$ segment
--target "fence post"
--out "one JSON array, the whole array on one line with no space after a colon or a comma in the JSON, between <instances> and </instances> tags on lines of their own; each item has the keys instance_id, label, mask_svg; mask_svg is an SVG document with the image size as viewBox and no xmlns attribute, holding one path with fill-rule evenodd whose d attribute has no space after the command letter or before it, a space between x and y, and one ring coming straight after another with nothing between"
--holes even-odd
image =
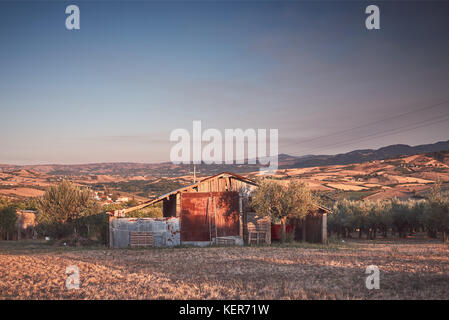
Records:
<instances>
[{"instance_id":1,"label":"fence post","mask_svg":"<svg viewBox=\"0 0 449 320\"><path fill-rule=\"evenodd\" d=\"M110 215L108 216L108 220L109 238L109 247L112 248L113 248L113 243L114 237L112 225L112 221L116 218L114 216Z\"/></svg>"},{"instance_id":2,"label":"fence post","mask_svg":"<svg viewBox=\"0 0 449 320\"><path fill-rule=\"evenodd\" d=\"M327 244L327 213L323 213L322 216L322 242L323 244Z\"/></svg>"},{"instance_id":3,"label":"fence post","mask_svg":"<svg viewBox=\"0 0 449 320\"><path fill-rule=\"evenodd\" d=\"M20 214L18 214L17 223L17 239L18 241L21 240L21 229L22 219L22 215Z\"/></svg>"},{"instance_id":4,"label":"fence post","mask_svg":"<svg viewBox=\"0 0 449 320\"><path fill-rule=\"evenodd\" d=\"M239 235L243 241L243 206L243 199L241 193L239 193Z\"/></svg>"}]
</instances>

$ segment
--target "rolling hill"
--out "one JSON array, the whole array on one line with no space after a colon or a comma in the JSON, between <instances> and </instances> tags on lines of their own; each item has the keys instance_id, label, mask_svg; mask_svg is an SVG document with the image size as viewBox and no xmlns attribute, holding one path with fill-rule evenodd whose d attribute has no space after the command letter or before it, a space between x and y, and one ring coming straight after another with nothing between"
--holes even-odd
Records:
<instances>
[{"instance_id":1,"label":"rolling hill","mask_svg":"<svg viewBox=\"0 0 449 320\"><path fill-rule=\"evenodd\" d=\"M117 162L110 163L99 163L66 165L60 164L16 166L16 165L0 165L0 172L8 173L19 170L26 170L35 174L40 173L58 176L106 175L117 176L145 176L174 177L187 175L191 175L192 169L192 165L176 165L169 162L151 164L147 163ZM280 154L278 159L279 163L279 169L304 168L311 167L335 165L343 165L366 162L368 161L389 159L401 156L405 156L449 150L449 140L430 144L412 146L400 144L387 146L376 150L372 149L356 150L346 153L334 155L309 155L297 157L286 154ZM225 171L231 171L237 173L243 173L252 172L258 169L259 165L240 164L228 165L209 165L201 164L196 167L201 175L210 175Z\"/></svg>"}]
</instances>

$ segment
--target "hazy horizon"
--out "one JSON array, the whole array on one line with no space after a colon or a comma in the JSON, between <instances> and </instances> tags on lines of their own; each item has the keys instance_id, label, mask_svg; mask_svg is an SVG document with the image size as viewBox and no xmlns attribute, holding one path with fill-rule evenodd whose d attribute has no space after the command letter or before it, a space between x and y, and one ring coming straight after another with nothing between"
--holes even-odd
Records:
<instances>
[{"instance_id":1,"label":"hazy horizon","mask_svg":"<svg viewBox=\"0 0 449 320\"><path fill-rule=\"evenodd\" d=\"M25 163L21 164L13 163L0 163L0 165L23 166L44 166L49 165L47 166L56 165L84 165L97 164L120 163L146 164L153 164L170 163L170 161L160 161L150 162L128 161L104 161L100 162L96 162L74 163L51 163L53 162L45 163ZM405 145L407 144L395 144L391 145L386 145L379 148L373 148L357 149L349 150L346 152L337 153L329 154L314 154L302 155L305 156L315 156L328 155L332 156L333 155L344 154L348 152L362 150L377 150L381 148L398 145ZM412 147L416 147L421 145L434 144L442 142L448 142L449 140L443 140L439 141L434 142L416 145L407 145ZM283 155L282 154L290 156L294 156L295 155L289 154L291 153L280 152L279 155ZM300 156L295 156L296 157L302 157Z\"/></svg>"}]
</instances>

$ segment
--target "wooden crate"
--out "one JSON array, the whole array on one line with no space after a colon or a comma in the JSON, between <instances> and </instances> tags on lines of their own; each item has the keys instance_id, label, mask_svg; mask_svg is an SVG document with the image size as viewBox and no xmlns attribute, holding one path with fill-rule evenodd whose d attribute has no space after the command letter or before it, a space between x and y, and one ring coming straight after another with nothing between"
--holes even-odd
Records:
<instances>
[{"instance_id":1,"label":"wooden crate","mask_svg":"<svg viewBox=\"0 0 449 320\"><path fill-rule=\"evenodd\" d=\"M151 232L130 232L130 246L133 247L145 247L149 246L152 247L153 245L153 233Z\"/></svg>"}]
</instances>

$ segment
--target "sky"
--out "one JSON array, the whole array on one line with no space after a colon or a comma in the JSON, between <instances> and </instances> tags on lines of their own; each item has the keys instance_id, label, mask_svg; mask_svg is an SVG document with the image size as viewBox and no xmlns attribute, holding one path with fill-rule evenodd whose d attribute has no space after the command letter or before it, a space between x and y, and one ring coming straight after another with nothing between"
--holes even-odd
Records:
<instances>
[{"instance_id":1,"label":"sky","mask_svg":"<svg viewBox=\"0 0 449 320\"><path fill-rule=\"evenodd\" d=\"M333 154L400 143L414 145L449 140L449 3L421 1L213 1L0 1L0 164L86 163L99 162L157 162L169 160L170 148L175 144L168 139L172 130L182 128L192 131L192 121L201 119L203 128L279 129L279 152L300 156L308 154ZM378 5L380 10L380 30L367 30L365 9L368 4ZM65 9L70 3L80 7L80 30L67 30Z\"/></svg>"}]
</instances>

